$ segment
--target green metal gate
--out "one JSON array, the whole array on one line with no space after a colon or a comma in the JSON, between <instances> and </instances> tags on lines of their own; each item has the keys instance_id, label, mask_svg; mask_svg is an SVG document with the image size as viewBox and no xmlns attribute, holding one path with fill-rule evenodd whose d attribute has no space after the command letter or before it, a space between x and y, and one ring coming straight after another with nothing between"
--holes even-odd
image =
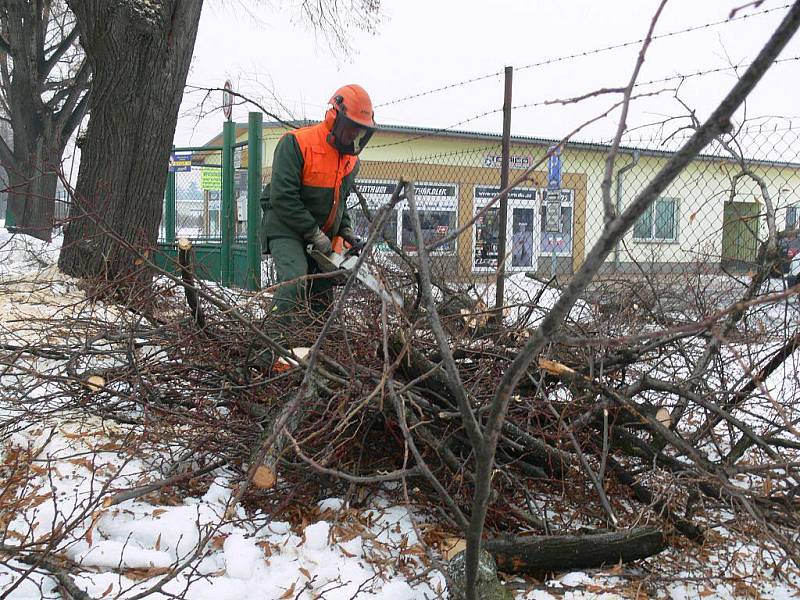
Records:
<instances>
[{"instance_id":1,"label":"green metal gate","mask_svg":"<svg viewBox=\"0 0 800 600\"><path fill-rule=\"evenodd\" d=\"M177 239L189 238L195 250L197 277L224 285L254 290L261 288L260 201L262 166L262 114L257 112L249 113L247 139L236 142L236 123L225 122L223 128L223 146L174 148L167 182L159 245L160 252L156 262L163 268L175 271L177 255Z\"/></svg>"}]
</instances>

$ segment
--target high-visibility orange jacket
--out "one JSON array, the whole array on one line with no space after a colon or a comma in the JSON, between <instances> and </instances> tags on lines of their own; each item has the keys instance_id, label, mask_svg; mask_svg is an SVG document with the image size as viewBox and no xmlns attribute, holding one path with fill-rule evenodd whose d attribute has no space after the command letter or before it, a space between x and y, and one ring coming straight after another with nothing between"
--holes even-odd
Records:
<instances>
[{"instance_id":1,"label":"high-visibility orange jacket","mask_svg":"<svg viewBox=\"0 0 800 600\"><path fill-rule=\"evenodd\" d=\"M318 124L289 132L281 138L275 149L271 181L262 198L264 243L267 248L268 239L282 237L303 238L319 227L331 238L343 228L352 226L346 207L346 200L353 186L359 167L358 157L349 155L341 155L327 140L331 125L324 121Z\"/></svg>"}]
</instances>

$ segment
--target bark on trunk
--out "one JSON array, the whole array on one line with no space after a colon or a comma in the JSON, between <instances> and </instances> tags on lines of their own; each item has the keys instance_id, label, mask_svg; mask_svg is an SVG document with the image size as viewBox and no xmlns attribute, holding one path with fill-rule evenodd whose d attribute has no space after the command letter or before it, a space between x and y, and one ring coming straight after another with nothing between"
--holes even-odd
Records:
<instances>
[{"instance_id":1,"label":"bark on trunk","mask_svg":"<svg viewBox=\"0 0 800 600\"><path fill-rule=\"evenodd\" d=\"M628 562L649 557L663 551L667 546L664 534L653 528L637 528L633 530L583 535L547 536L529 536L506 539L494 539L486 542L485 549L494 556L499 570L509 573L524 573L537 574L583 568L594 568Z\"/></svg>"},{"instance_id":2,"label":"bark on trunk","mask_svg":"<svg viewBox=\"0 0 800 600\"><path fill-rule=\"evenodd\" d=\"M30 153L20 145L15 145L15 164L7 169L9 186L8 209L12 217L6 224L8 231L27 234L45 241L51 241L54 219L54 207L60 163L63 147L52 148L49 142L41 137L34 141L36 147Z\"/></svg>"},{"instance_id":3,"label":"bark on trunk","mask_svg":"<svg viewBox=\"0 0 800 600\"><path fill-rule=\"evenodd\" d=\"M77 17L82 43L93 68L93 89L90 100L90 118L82 151L81 165L59 262L60 269L70 275L87 278L100 277L120 282L134 274L138 282L149 282L150 274L143 269L136 250L148 254L156 244L167 174L168 161L184 86L193 50L203 0L165 0L159 3L147 3L140 0L70 0L70 5Z\"/></svg>"}]
</instances>

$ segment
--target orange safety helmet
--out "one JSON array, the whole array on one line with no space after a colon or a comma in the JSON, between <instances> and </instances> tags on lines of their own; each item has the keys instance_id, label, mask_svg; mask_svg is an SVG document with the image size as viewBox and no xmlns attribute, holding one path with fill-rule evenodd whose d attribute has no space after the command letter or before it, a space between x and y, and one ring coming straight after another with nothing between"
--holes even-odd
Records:
<instances>
[{"instance_id":1,"label":"orange safety helmet","mask_svg":"<svg viewBox=\"0 0 800 600\"><path fill-rule=\"evenodd\" d=\"M365 90L360 85L350 84L336 90L329 101L330 107L326 113L325 122L329 129L328 141L342 154L357 155L365 146L374 132L376 127L371 99Z\"/></svg>"}]
</instances>

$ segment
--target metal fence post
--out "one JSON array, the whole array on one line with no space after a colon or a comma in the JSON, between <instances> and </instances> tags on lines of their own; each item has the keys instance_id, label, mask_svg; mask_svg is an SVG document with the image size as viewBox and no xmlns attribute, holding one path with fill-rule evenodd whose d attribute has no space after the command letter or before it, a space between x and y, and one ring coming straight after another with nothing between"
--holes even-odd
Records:
<instances>
[{"instance_id":1,"label":"metal fence post","mask_svg":"<svg viewBox=\"0 0 800 600\"><path fill-rule=\"evenodd\" d=\"M504 304L504 286L507 231L507 224L508 209L507 194L503 193L500 198L499 217L498 254L498 267L496 289L495 307L499 312L495 316L499 325L503 321L502 308ZM510 150L510 129L513 67L507 66L505 70L505 88L504 93L503 116L502 158L500 187L501 191L508 186L509 176Z\"/></svg>"},{"instance_id":2,"label":"metal fence post","mask_svg":"<svg viewBox=\"0 0 800 600\"><path fill-rule=\"evenodd\" d=\"M233 145L235 141L236 124L227 120L223 126L222 175L222 192L220 216L221 250L220 260L221 264L221 281L224 286L230 286L233 279L233 248L235 219L233 198L234 182L233 155Z\"/></svg>"},{"instance_id":3,"label":"metal fence post","mask_svg":"<svg viewBox=\"0 0 800 600\"><path fill-rule=\"evenodd\" d=\"M247 289L256 290L260 288L261 282L261 244L260 237L261 211L260 202L262 159L262 114L258 112L250 112L248 122L248 173L247 224L247 264L246 285Z\"/></svg>"},{"instance_id":4,"label":"metal fence post","mask_svg":"<svg viewBox=\"0 0 800 600\"><path fill-rule=\"evenodd\" d=\"M176 237L176 174L174 170L169 169L168 174L165 193L165 210L164 215L165 243L171 246L175 243Z\"/></svg>"}]
</instances>

